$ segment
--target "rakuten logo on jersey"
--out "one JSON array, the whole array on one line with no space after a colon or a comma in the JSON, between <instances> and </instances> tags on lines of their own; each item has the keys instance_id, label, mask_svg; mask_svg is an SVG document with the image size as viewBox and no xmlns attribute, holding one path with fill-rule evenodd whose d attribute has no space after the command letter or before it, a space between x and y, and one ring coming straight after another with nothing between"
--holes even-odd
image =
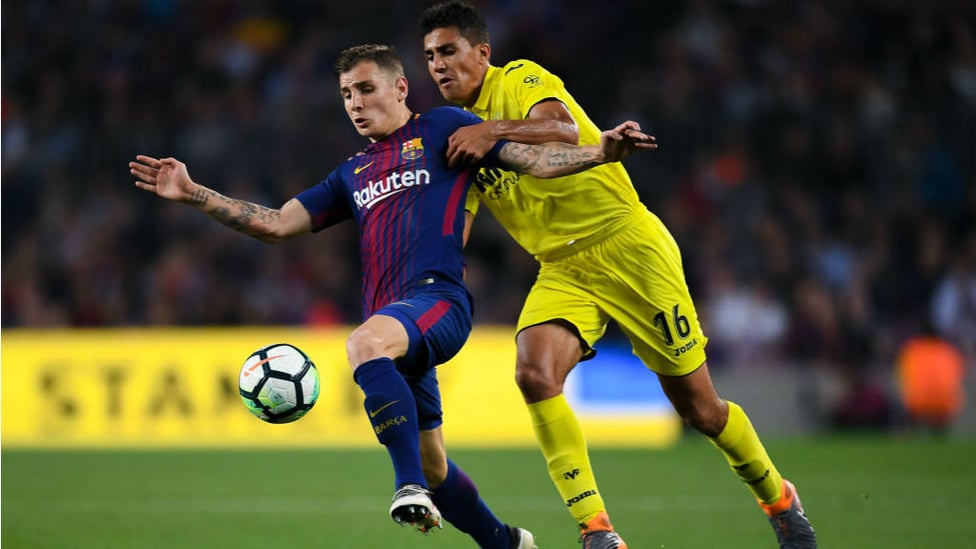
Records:
<instances>
[{"instance_id":1,"label":"rakuten logo on jersey","mask_svg":"<svg viewBox=\"0 0 976 549\"><path fill-rule=\"evenodd\" d=\"M404 191L414 186L430 184L430 173L425 169L394 173L381 180L375 182L371 180L361 189L353 192L353 196L356 206L360 209L369 209L389 197Z\"/></svg>"}]
</instances>

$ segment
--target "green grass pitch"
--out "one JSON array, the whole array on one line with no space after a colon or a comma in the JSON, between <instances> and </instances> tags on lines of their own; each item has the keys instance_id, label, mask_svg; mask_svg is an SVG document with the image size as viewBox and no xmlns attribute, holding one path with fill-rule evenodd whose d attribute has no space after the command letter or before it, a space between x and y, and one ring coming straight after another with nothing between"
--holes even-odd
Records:
<instances>
[{"instance_id":1,"label":"green grass pitch","mask_svg":"<svg viewBox=\"0 0 976 549\"><path fill-rule=\"evenodd\" d=\"M5 549L38 548L317 548L438 549L475 547L471 541L449 527L427 536L396 526L387 515L392 476L386 452L380 447L365 450L61 451L2 451L2 545ZM976 441L932 438L823 438L767 441L767 448L783 472L797 484L823 547L836 549L976 547ZM600 486L616 526L633 549L682 548L775 548L775 541L766 520L720 456L702 437L691 435L674 448L663 450L592 450ZM472 474L487 501L503 519L532 529L542 549L578 547L575 527L550 482L541 456L535 449L503 450L453 450L454 459Z\"/></svg>"}]
</instances>

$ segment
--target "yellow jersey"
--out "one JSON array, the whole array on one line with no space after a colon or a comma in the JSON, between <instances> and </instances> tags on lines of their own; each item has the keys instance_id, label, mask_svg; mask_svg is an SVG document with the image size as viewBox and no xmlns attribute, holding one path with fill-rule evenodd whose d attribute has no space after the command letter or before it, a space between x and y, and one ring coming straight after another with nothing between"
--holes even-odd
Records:
<instances>
[{"instance_id":1,"label":"yellow jersey","mask_svg":"<svg viewBox=\"0 0 976 549\"><path fill-rule=\"evenodd\" d=\"M587 239L595 236L636 210L644 208L623 165L618 162L601 165L570 176L552 179L541 179L530 175L493 168L481 169L475 185L480 202L488 208L499 222L524 249L541 261L550 256L564 255L576 247L584 247ZM503 67L489 66L478 100L469 110L483 119L502 120L524 120L533 106L542 101L555 99L565 104L579 127L579 145L599 145L600 131L566 89L561 79L531 60L520 59L510 62ZM467 209L477 212L477 204L469 200Z\"/></svg>"}]
</instances>

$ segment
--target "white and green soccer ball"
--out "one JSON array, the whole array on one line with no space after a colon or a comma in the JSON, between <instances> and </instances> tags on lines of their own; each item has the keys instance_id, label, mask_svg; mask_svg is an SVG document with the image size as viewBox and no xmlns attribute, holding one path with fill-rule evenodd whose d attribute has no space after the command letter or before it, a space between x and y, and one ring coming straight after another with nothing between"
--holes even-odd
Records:
<instances>
[{"instance_id":1,"label":"white and green soccer ball","mask_svg":"<svg viewBox=\"0 0 976 549\"><path fill-rule=\"evenodd\" d=\"M306 354L295 346L284 343L278 343L261 348L247 357L241 369L239 381L239 393L246 407L257 417L269 423L286 423L294 421L305 415L314 405L319 395L320 387L320 378L316 367Z\"/></svg>"}]
</instances>

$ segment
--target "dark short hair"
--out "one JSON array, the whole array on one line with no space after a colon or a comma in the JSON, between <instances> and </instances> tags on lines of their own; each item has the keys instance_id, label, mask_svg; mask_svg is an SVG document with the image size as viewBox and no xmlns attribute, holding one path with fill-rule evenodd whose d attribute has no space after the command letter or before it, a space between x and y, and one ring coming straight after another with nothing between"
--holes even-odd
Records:
<instances>
[{"instance_id":1,"label":"dark short hair","mask_svg":"<svg viewBox=\"0 0 976 549\"><path fill-rule=\"evenodd\" d=\"M456 27L461 35L472 45L489 42L489 34L486 20L476 8L460 0L445 0L430 6L423 12L419 20L422 33L426 35L437 29L449 27Z\"/></svg>"},{"instance_id":2,"label":"dark short hair","mask_svg":"<svg viewBox=\"0 0 976 549\"><path fill-rule=\"evenodd\" d=\"M334 65L334 72L337 78L343 74L351 70L361 63L370 61L376 63L379 68L397 77L404 76L404 71L400 57L393 46L376 44L365 44L350 47L342 51L337 58Z\"/></svg>"}]
</instances>

